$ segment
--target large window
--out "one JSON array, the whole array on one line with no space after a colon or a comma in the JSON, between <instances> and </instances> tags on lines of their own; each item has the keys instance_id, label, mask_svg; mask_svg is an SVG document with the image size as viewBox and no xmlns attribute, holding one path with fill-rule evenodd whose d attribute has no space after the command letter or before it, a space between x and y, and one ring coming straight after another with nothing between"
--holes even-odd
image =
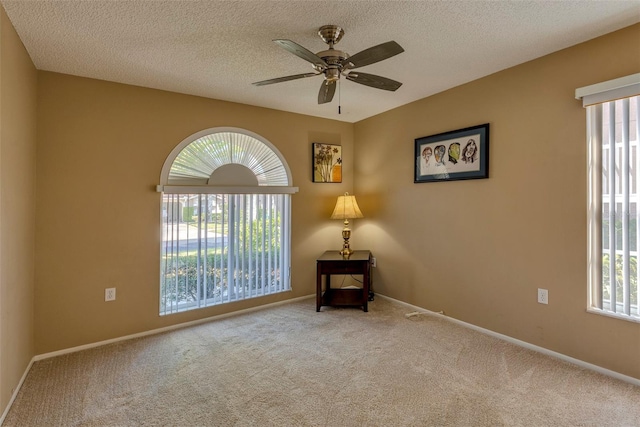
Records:
<instances>
[{"instance_id":1,"label":"large window","mask_svg":"<svg viewBox=\"0 0 640 427\"><path fill-rule=\"evenodd\" d=\"M579 89L576 93L586 105L587 111L589 189L588 194L589 290L589 310L634 321L640 321L639 303L640 287L640 271L638 264L640 233L639 221L640 217L640 148L639 144L640 124L639 96L627 96L640 91L640 75Z\"/></svg>"},{"instance_id":2,"label":"large window","mask_svg":"<svg viewBox=\"0 0 640 427\"><path fill-rule=\"evenodd\" d=\"M290 290L290 197L297 189L290 186L290 172L280 153L267 141L249 132L236 129L214 129L197 134L185 140L174 150L165 163L158 189L162 192L162 234L160 261L160 314L167 314Z\"/></svg>"}]
</instances>

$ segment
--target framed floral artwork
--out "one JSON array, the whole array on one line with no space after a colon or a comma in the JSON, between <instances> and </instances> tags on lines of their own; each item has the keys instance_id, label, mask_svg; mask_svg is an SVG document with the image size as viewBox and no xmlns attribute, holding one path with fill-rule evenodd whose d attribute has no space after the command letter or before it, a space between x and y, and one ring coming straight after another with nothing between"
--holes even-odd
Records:
<instances>
[{"instance_id":1,"label":"framed floral artwork","mask_svg":"<svg viewBox=\"0 0 640 427\"><path fill-rule=\"evenodd\" d=\"M342 151L340 145L335 145L319 143L312 143L312 182L334 183L338 183L342 182Z\"/></svg>"},{"instance_id":2,"label":"framed floral artwork","mask_svg":"<svg viewBox=\"0 0 640 427\"><path fill-rule=\"evenodd\" d=\"M414 183L489 178L489 123L481 125L415 139L414 164Z\"/></svg>"}]
</instances>

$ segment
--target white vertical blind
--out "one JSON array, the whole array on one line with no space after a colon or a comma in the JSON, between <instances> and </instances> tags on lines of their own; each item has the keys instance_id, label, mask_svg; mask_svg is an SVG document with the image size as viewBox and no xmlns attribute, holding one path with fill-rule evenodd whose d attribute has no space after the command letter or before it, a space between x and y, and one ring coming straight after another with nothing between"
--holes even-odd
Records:
<instances>
[{"instance_id":1,"label":"white vertical blind","mask_svg":"<svg viewBox=\"0 0 640 427\"><path fill-rule=\"evenodd\" d=\"M640 194L638 190L640 178L640 158L639 145L640 121L639 96L635 96L587 106L589 146L588 154L589 182L589 252L590 307L616 316L639 320L640 273L638 266L640 235Z\"/></svg>"},{"instance_id":2,"label":"white vertical blind","mask_svg":"<svg viewBox=\"0 0 640 427\"><path fill-rule=\"evenodd\" d=\"M194 308L202 307L290 290L289 269L289 236L290 194L164 194L161 261L161 290L160 313L164 315Z\"/></svg>"}]
</instances>

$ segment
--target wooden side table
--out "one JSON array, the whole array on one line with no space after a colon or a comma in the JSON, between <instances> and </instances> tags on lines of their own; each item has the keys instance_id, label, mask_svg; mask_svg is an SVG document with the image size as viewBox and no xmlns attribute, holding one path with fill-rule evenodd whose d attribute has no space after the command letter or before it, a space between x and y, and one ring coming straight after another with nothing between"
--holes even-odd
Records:
<instances>
[{"instance_id":1,"label":"wooden side table","mask_svg":"<svg viewBox=\"0 0 640 427\"><path fill-rule=\"evenodd\" d=\"M371 280L370 270L371 266L371 252L367 250L360 250L353 253L349 258L345 258L337 251L326 251L322 256L317 259L316 307L316 312L320 311L321 306L349 306L362 307L366 313L368 310L368 303ZM363 275L363 287L354 289L330 288L330 275L347 275L353 274ZM326 275L325 291L322 290L322 276Z\"/></svg>"}]
</instances>

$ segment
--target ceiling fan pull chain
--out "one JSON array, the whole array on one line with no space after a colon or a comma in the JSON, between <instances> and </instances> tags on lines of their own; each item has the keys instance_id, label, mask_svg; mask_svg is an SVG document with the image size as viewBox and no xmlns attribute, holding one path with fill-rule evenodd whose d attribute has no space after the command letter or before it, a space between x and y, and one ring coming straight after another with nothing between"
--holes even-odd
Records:
<instances>
[{"instance_id":1,"label":"ceiling fan pull chain","mask_svg":"<svg viewBox=\"0 0 640 427\"><path fill-rule=\"evenodd\" d=\"M338 79L337 85L338 83L339 102L338 109L339 116L341 113L341 84L339 80Z\"/></svg>"}]
</instances>

